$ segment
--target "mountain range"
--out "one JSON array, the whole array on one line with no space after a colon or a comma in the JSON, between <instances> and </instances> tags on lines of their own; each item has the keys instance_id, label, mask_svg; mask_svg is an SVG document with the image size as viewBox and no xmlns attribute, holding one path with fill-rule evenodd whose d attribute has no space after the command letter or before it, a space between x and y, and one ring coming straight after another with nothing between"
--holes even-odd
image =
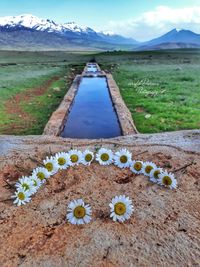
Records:
<instances>
[{"instance_id":1,"label":"mountain range","mask_svg":"<svg viewBox=\"0 0 200 267\"><path fill-rule=\"evenodd\" d=\"M152 50L161 49L184 48L200 48L200 35L188 30L184 30L174 29L160 37L143 43L131 38L127 38L120 35L101 32L98 32L88 27L84 27L80 26L74 22L70 22L61 24L49 19L42 19L32 15L26 14L27 15L14 16L0 17L0 50L11 50L95 50L112 50L116 49L137 50Z\"/></svg>"}]
</instances>

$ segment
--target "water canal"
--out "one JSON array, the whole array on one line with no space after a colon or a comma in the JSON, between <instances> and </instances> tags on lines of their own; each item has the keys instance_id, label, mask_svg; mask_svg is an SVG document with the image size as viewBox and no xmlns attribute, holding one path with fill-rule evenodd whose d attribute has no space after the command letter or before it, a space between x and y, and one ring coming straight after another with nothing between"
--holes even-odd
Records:
<instances>
[{"instance_id":1,"label":"water canal","mask_svg":"<svg viewBox=\"0 0 200 267\"><path fill-rule=\"evenodd\" d=\"M102 76L95 75L100 70L93 64L87 65L86 72L93 72L94 74L93 76L88 77L83 75L79 87L73 101L68 114L65 119L63 130L61 133L61 136L67 138L87 138L91 139L96 138L110 138L120 136L122 135L122 131L120 125L116 111L113 104L107 82L106 76L100 75Z\"/></svg>"},{"instance_id":2,"label":"water canal","mask_svg":"<svg viewBox=\"0 0 200 267\"><path fill-rule=\"evenodd\" d=\"M98 70L97 65L95 64L87 64L87 72L97 72Z\"/></svg>"}]
</instances>

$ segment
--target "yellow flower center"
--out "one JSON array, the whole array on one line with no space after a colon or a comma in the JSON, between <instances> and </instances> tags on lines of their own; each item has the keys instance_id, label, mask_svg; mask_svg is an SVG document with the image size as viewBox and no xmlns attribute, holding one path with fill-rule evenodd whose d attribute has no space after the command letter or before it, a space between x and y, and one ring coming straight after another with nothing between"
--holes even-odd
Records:
<instances>
[{"instance_id":1,"label":"yellow flower center","mask_svg":"<svg viewBox=\"0 0 200 267\"><path fill-rule=\"evenodd\" d=\"M106 153L101 154L101 157L100 157L102 161L108 161L109 159L109 155Z\"/></svg>"},{"instance_id":2,"label":"yellow flower center","mask_svg":"<svg viewBox=\"0 0 200 267\"><path fill-rule=\"evenodd\" d=\"M86 154L85 157L85 161L90 162L92 159L92 155L90 154Z\"/></svg>"},{"instance_id":3,"label":"yellow flower center","mask_svg":"<svg viewBox=\"0 0 200 267\"><path fill-rule=\"evenodd\" d=\"M23 187L25 191L30 189L30 187L27 183L23 183L22 186Z\"/></svg>"},{"instance_id":4,"label":"yellow flower center","mask_svg":"<svg viewBox=\"0 0 200 267\"><path fill-rule=\"evenodd\" d=\"M124 203L120 202L119 202L115 204L114 209L115 213L118 215L124 215L126 212L126 205Z\"/></svg>"},{"instance_id":5,"label":"yellow flower center","mask_svg":"<svg viewBox=\"0 0 200 267\"><path fill-rule=\"evenodd\" d=\"M39 173L38 171L37 176L41 181L45 179L45 177L44 173L40 172Z\"/></svg>"},{"instance_id":6,"label":"yellow flower center","mask_svg":"<svg viewBox=\"0 0 200 267\"><path fill-rule=\"evenodd\" d=\"M58 161L59 165L63 166L64 164L65 166L66 162L65 158L61 157L57 159L59 160Z\"/></svg>"},{"instance_id":7,"label":"yellow flower center","mask_svg":"<svg viewBox=\"0 0 200 267\"><path fill-rule=\"evenodd\" d=\"M25 194L23 192L19 192L18 195L18 199L23 201L25 198Z\"/></svg>"},{"instance_id":8,"label":"yellow flower center","mask_svg":"<svg viewBox=\"0 0 200 267\"><path fill-rule=\"evenodd\" d=\"M74 212L73 213L76 218L79 219L83 218L86 214L86 212L85 208L81 206L77 206L74 210Z\"/></svg>"},{"instance_id":9,"label":"yellow flower center","mask_svg":"<svg viewBox=\"0 0 200 267\"><path fill-rule=\"evenodd\" d=\"M126 163L128 161L128 157L126 155L122 155L120 158L120 162L122 163Z\"/></svg>"},{"instance_id":10,"label":"yellow flower center","mask_svg":"<svg viewBox=\"0 0 200 267\"><path fill-rule=\"evenodd\" d=\"M153 168L152 166L148 165L147 165L145 169L146 173L148 173L149 174Z\"/></svg>"},{"instance_id":11,"label":"yellow flower center","mask_svg":"<svg viewBox=\"0 0 200 267\"><path fill-rule=\"evenodd\" d=\"M135 162L134 167L134 168L136 171L140 171L142 168L142 163L140 162Z\"/></svg>"},{"instance_id":12,"label":"yellow flower center","mask_svg":"<svg viewBox=\"0 0 200 267\"><path fill-rule=\"evenodd\" d=\"M155 179L159 179L158 174L159 176L160 172L161 171L157 170L154 172L154 177Z\"/></svg>"},{"instance_id":13,"label":"yellow flower center","mask_svg":"<svg viewBox=\"0 0 200 267\"><path fill-rule=\"evenodd\" d=\"M168 176L164 176L162 180L162 181L164 185L169 186L172 184L172 179Z\"/></svg>"},{"instance_id":14,"label":"yellow flower center","mask_svg":"<svg viewBox=\"0 0 200 267\"><path fill-rule=\"evenodd\" d=\"M79 158L78 159L78 155L74 154L70 156L70 160L71 158L72 163L76 163L77 162Z\"/></svg>"},{"instance_id":15,"label":"yellow flower center","mask_svg":"<svg viewBox=\"0 0 200 267\"><path fill-rule=\"evenodd\" d=\"M45 164L46 169L50 172L53 171L53 164L50 162L49 162Z\"/></svg>"},{"instance_id":16,"label":"yellow flower center","mask_svg":"<svg viewBox=\"0 0 200 267\"><path fill-rule=\"evenodd\" d=\"M33 180L33 183L35 187L38 185L37 181L35 180Z\"/></svg>"}]
</instances>

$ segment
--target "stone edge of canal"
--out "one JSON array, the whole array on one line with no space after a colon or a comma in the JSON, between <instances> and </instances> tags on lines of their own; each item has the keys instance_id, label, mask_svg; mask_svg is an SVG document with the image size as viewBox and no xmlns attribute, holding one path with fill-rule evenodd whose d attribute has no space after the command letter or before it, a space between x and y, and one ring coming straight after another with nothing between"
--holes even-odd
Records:
<instances>
[{"instance_id":1,"label":"stone edge of canal","mask_svg":"<svg viewBox=\"0 0 200 267\"><path fill-rule=\"evenodd\" d=\"M126 106L121 96L120 91L111 73L106 73L100 69L99 65L95 63L92 63L97 70L97 72L89 72L88 64L92 64L88 62L81 75L77 75L73 81L70 88L64 97L62 101L57 110L53 112L50 118L45 127L43 134L44 135L60 136L62 131L68 115L79 87L81 81L83 77L105 77L106 79L108 88L112 103L116 112L116 113L122 133L122 136L139 133L138 132L133 121L132 116L130 112Z\"/></svg>"}]
</instances>

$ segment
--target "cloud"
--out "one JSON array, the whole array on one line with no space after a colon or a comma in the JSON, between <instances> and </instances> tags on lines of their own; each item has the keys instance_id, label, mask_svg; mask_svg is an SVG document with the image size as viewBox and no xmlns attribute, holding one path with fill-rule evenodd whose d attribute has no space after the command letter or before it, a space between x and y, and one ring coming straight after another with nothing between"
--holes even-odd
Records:
<instances>
[{"instance_id":1,"label":"cloud","mask_svg":"<svg viewBox=\"0 0 200 267\"><path fill-rule=\"evenodd\" d=\"M132 19L121 21L110 21L107 26L106 30L110 30L116 33L126 36L134 38L141 41L145 41L159 36L175 28L188 29L198 33L200 33L200 6L187 7L183 8L173 8L166 6L157 6L154 10L143 13L138 17Z\"/></svg>"}]
</instances>

